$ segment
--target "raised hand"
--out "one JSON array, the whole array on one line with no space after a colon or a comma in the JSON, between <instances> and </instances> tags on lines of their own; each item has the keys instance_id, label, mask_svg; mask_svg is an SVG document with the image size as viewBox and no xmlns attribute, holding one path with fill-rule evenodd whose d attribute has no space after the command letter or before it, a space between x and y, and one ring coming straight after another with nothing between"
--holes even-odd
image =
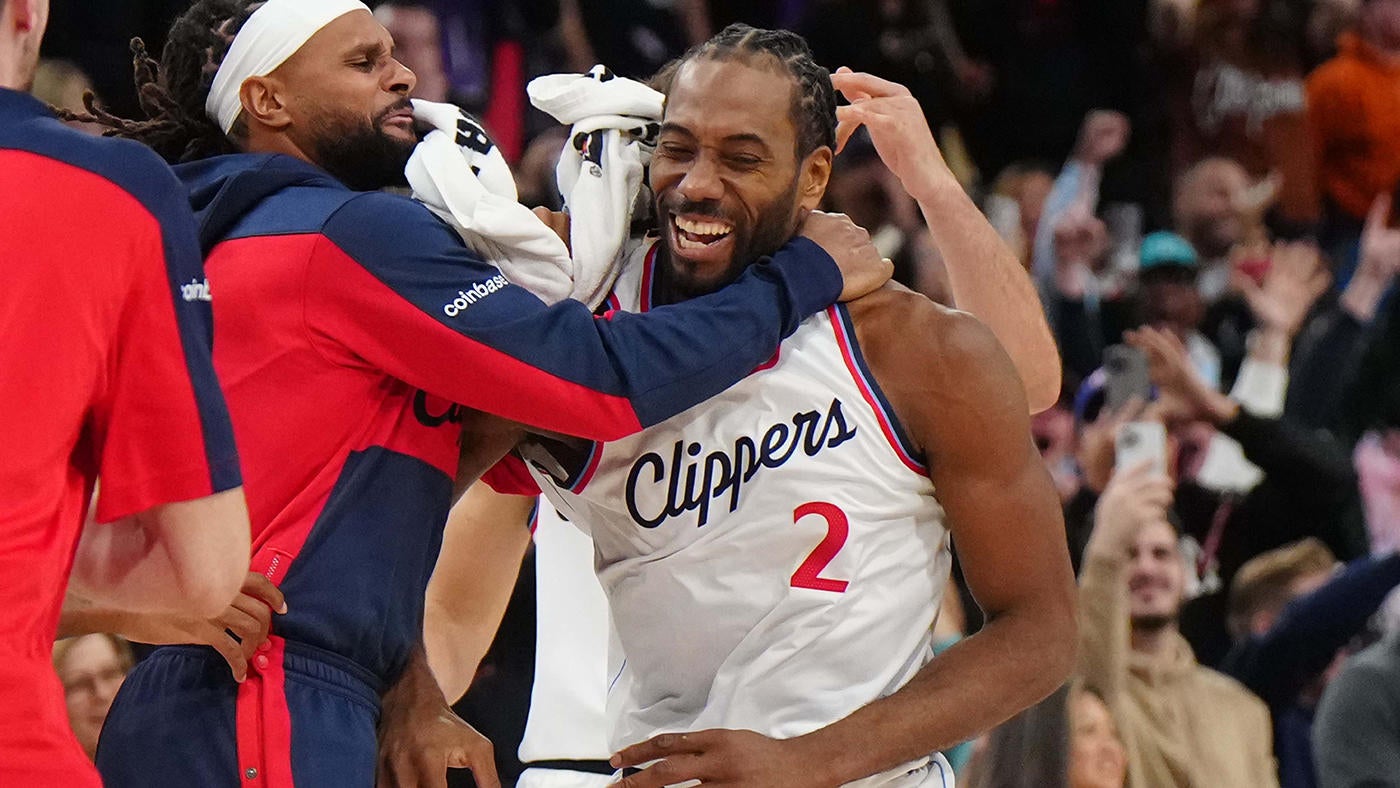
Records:
<instances>
[{"instance_id":1,"label":"raised hand","mask_svg":"<svg viewBox=\"0 0 1400 788\"><path fill-rule=\"evenodd\" d=\"M1358 267L1340 299L1342 306L1363 323L1373 320L1381 299L1400 270L1400 230L1389 226L1392 203L1391 195L1381 194L1376 197L1368 214L1361 237Z\"/></svg>"},{"instance_id":2,"label":"raised hand","mask_svg":"<svg viewBox=\"0 0 1400 788\"><path fill-rule=\"evenodd\" d=\"M1073 157L1081 161L1096 166L1100 166L1121 154L1129 140L1131 125L1125 114L1110 110L1092 110L1086 116L1081 126Z\"/></svg>"},{"instance_id":3,"label":"raised hand","mask_svg":"<svg viewBox=\"0 0 1400 788\"><path fill-rule=\"evenodd\" d=\"M1090 538L1089 549L1119 555L1125 553L1140 529L1151 523L1165 520L1167 510L1173 502L1173 488L1169 478L1144 464L1116 472L1096 506L1094 530Z\"/></svg>"},{"instance_id":4,"label":"raised hand","mask_svg":"<svg viewBox=\"0 0 1400 788\"><path fill-rule=\"evenodd\" d=\"M920 105L905 86L865 73L861 73L842 67L831 75L832 85L852 103L837 108L837 152L843 149L850 136L861 126L865 126L880 158L899 179L907 192L918 199L930 184L941 178L953 179L933 136Z\"/></svg>"},{"instance_id":5,"label":"raised hand","mask_svg":"<svg viewBox=\"0 0 1400 788\"><path fill-rule=\"evenodd\" d=\"M1271 256L1271 264L1262 284L1247 275L1236 272L1236 287L1242 292L1257 323L1267 330L1271 330L1291 339L1297 332L1314 304L1330 284L1330 276L1323 264L1319 250L1311 242L1275 243Z\"/></svg>"},{"instance_id":6,"label":"raised hand","mask_svg":"<svg viewBox=\"0 0 1400 788\"><path fill-rule=\"evenodd\" d=\"M1125 342L1146 354L1151 381L1158 387L1158 398L1151 407L1155 415L1169 426L1185 421L1208 420L1220 425L1232 420L1238 411L1238 404L1211 388L1192 367L1185 346L1176 335L1168 331L1146 326L1125 333Z\"/></svg>"}]
</instances>

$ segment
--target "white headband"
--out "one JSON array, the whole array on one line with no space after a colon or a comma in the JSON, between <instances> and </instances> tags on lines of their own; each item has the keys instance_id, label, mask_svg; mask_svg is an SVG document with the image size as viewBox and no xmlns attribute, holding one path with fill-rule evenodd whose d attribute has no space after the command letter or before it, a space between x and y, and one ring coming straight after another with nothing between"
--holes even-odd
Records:
<instances>
[{"instance_id":1,"label":"white headband","mask_svg":"<svg viewBox=\"0 0 1400 788\"><path fill-rule=\"evenodd\" d=\"M236 35L214 78L205 106L207 113L227 135L242 110L240 94L242 84L249 78L269 74L297 52L317 32L336 19L350 12L370 9L358 0L269 0L253 14Z\"/></svg>"}]
</instances>

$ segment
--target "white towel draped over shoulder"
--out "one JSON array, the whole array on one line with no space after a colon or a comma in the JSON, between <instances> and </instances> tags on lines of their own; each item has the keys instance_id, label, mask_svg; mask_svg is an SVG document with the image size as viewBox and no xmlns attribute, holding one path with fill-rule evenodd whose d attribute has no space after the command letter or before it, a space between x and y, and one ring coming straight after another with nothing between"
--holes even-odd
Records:
<instances>
[{"instance_id":1,"label":"white towel draped over shoulder","mask_svg":"<svg viewBox=\"0 0 1400 788\"><path fill-rule=\"evenodd\" d=\"M636 81L617 78L599 65L587 75L568 74L539 77L528 88L532 103L572 127L555 174L571 221L568 246L528 208L519 204L514 181L503 157L478 122L453 105L413 100L415 117L435 127L416 148L405 170L414 197L457 230L469 247L497 266L510 281L527 288L549 304L571 297L596 308L606 297L616 280L622 246L628 234L645 167L653 148L664 97Z\"/></svg>"}]
</instances>

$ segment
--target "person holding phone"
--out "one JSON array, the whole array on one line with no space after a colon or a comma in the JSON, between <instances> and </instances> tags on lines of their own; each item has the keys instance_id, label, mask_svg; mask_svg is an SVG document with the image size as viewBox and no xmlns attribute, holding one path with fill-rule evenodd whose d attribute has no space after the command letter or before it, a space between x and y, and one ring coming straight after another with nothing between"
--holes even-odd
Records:
<instances>
[{"instance_id":1,"label":"person holding phone","mask_svg":"<svg viewBox=\"0 0 1400 788\"><path fill-rule=\"evenodd\" d=\"M1267 707L1235 681L1200 664L1177 626L1185 595L1188 571L1170 513L1174 493L1170 479L1144 462L1115 472L1099 502L1080 577L1081 637L1080 670L1086 687L1102 697L1119 723L1128 754L1128 787L1133 788L1210 785L1278 786L1272 750L1272 730Z\"/></svg>"}]
</instances>

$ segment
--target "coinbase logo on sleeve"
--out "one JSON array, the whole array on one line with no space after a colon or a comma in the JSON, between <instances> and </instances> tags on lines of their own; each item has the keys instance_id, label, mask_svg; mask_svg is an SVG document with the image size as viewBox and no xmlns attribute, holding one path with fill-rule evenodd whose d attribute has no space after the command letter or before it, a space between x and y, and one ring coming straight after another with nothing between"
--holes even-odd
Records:
<instances>
[{"instance_id":1,"label":"coinbase logo on sleeve","mask_svg":"<svg viewBox=\"0 0 1400 788\"><path fill-rule=\"evenodd\" d=\"M504 276L499 274L483 282L477 282L470 289L459 290L457 297L443 307L444 313L449 317L455 317L480 300L508 286L509 283Z\"/></svg>"},{"instance_id":2,"label":"coinbase logo on sleeve","mask_svg":"<svg viewBox=\"0 0 1400 788\"><path fill-rule=\"evenodd\" d=\"M210 289L207 279L201 280L196 280L192 279L189 283L180 286L182 299L187 302L202 301L208 302L211 301Z\"/></svg>"}]
</instances>

